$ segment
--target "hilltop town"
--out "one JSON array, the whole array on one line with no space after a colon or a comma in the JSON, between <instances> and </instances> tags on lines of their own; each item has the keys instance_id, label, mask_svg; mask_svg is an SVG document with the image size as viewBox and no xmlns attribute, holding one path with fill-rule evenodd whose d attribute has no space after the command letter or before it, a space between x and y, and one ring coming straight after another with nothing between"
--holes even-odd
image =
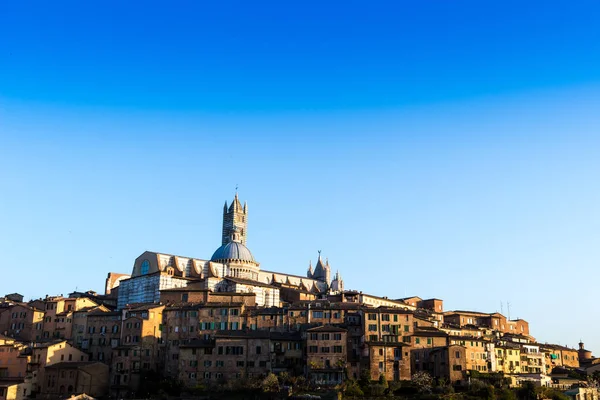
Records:
<instances>
[{"instance_id":1,"label":"hilltop town","mask_svg":"<svg viewBox=\"0 0 600 400\"><path fill-rule=\"evenodd\" d=\"M512 320L497 312L486 313L464 310L445 310L443 300L435 298L388 298L345 289L341 273L333 273L328 260L319 256L304 274L294 275L262 269L246 245L248 232L248 205L240 203L237 193L232 202L224 206L221 245L208 260L146 251L135 260L131 272L108 272L104 293L74 291L66 296L48 296L26 302L17 292L0 298L0 400L32 398L66 398L72 395L84 395L99 398L148 398L169 387L158 383L173 382L179 393L190 393L252 380L264 383L272 374L291 387L302 381L306 387L337 388L362 380L381 383L405 382L425 373L436 383L456 388L467 387L476 379L489 382L498 378L512 388L526 384L557 389L573 396L598 396L587 378L600 374L600 361L580 343L577 349L536 341L536 331L523 319Z\"/></svg>"}]
</instances>

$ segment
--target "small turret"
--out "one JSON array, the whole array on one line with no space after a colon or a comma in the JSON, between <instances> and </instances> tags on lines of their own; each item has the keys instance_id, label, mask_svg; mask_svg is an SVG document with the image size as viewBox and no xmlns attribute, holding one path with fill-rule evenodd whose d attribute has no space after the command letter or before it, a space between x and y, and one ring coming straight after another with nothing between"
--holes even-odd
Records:
<instances>
[{"instance_id":1,"label":"small turret","mask_svg":"<svg viewBox=\"0 0 600 400\"><path fill-rule=\"evenodd\" d=\"M336 274L330 286L332 291L335 292L340 292L344 290L344 284L340 274L339 275L339 271L340 270L336 271Z\"/></svg>"}]
</instances>

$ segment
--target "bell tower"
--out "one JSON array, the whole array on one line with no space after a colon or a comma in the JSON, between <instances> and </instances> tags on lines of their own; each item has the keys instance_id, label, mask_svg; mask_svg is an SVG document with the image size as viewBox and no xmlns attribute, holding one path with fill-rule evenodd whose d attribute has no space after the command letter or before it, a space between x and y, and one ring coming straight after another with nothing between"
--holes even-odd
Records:
<instances>
[{"instance_id":1,"label":"bell tower","mask_svg":"<svg viewBox=\"0 0 600 400\"><path fill-rule=\"evenodd\" d=\"M237 191L231 205L228 206L226 201L224 206L223 213L222 245L226 244L230 242L234 231L235 226L239 235L239 241L246 246L247 228L247 205L246 203L242 206L238 198Z\"/></svg>"}]
</instances>

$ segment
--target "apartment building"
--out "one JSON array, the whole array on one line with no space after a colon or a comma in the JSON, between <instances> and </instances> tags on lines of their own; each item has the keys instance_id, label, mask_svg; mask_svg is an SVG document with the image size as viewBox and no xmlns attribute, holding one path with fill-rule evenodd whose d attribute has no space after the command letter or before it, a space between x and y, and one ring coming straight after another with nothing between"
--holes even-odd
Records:
<instances>
[{"instance_id":1,"label":"apartment building","mask_svg":"<svg viewBox=\"0 0 600 400\"><path fill-rule=\"evenodd\" d=\"M553 368L557 367L580 368L579 359L579 354L577 350L563 346L551 344L540 345L540 351L544 354L545 362L545 373L550 374Z\"/></svg>"},{"instance_id":2,"label":"apartment building","mask_svg":"<svg viewBox=\"0 0 600 400\"><path fill-rule=\"evenodd\" d=\"M170 373L176 373L179 379L188 387L194 387L200 383L226 381L246 377L250 378L264 376L271 371L272 364L270 347L271 343L268 331L229 331L216 333L211 339L194 339L185 344L181 345L176 358L177 362L176 370Z\"/></svg>"},{"instance_id":3,"label":"apartment building","mask_svg":"<svg viewBox=\"0 0 600 400\"><path fill-rule=\"evenodd\" d=\"M308 372L308 376L311 382L322 385L335 385L341 383L343 379L343 372L347 362L347 330L342 328L328 325L307 329L306 338L306 356Z\"/></svg>"},{"instance_id":4,"label":"apartment building","mask_svg":"<svg viewBox=\"0 0 600 400\"><path fill-rule=\"evenodd\" d=\"M24 341L34 341L43 339L44 310L22 303L18 304L13 304L6 307L0 315L0 333L6 336L14 337L16 339Z\"/></svg>"},{"instance_id":5,"label":"apartment building","mask_svg":"<svg viewBox=\"0 0 600 400\"><path fill-rule=\"evenodd\" d=\"M501 372L507 375L514 374L521 374L521 362L520 345L513 343L497 343L495 347L497 363L497 372Z\"/></svg>"},{"instance_id":6,"label":"apartment building","mask_svg":"<svg viewBox=\"0 0 600 400\"><path fill-rule=\"evenodd\" d=\"M545 373L546 370L544 353L540 349L540 345L531 343L527 344L522 344L520 349L521 365L521 372L523 373L538 374Z\"/></svg>"},{"instance_id":7,"label":"apartment building","mask_svg":"<svg viewBox=\"0 0 600 400\"><path fill-rule=\"evenodd\" d=\"M84 393L94 397L102 397L106 395L108 391L109 366L100 362L83 362L62 362L50 365L45 368L45 377L42 383L42 393L47 397L57 397Z\"/></svg>"},{"instance_id":8,"label":"apartment building","mask_svg":"<svg viewBox=\"0 0 600 400\"><path fill-rule=\"evenodd\" d=\"M33 392L43 394L42 390L46 381L45 378L46 367L56 364L66 362L84 362L89 361L89 356L84 352L74 347L65 340L57 340L52 342L46 342L36 343L29 348L30 358L28 369L31 374L32 379L31 383Z\"/></svg>"}]
</instances>

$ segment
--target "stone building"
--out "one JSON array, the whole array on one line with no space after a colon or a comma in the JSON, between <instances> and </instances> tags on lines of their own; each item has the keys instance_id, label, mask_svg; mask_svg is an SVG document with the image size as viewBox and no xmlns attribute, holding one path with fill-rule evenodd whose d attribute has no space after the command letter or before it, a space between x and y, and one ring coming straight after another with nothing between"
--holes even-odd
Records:
<instances>
[{"instance_id":1,"label":"stone building","mask_svg":"<svg viewBox=\"0 0 600 400\"><path fill-rule=\"evenodd\" d=\"M4 309L0 316L0 333L7 336L13 337L20 340L27 341L41 340L43 337L44 316L45 314L44 310L22 303L14 304Z\"/></svg>"},{"instance_id":2,"label":"stone building","mask_svg":"<svg viewBox=\"0 0 600 400\"><path fill-rule=\"evenodd\" d=\"M108 391L109 366L103 363L91 361L92 362L63 362L50 365L45 368L45 378L42 384L42 394L47 397L67 396L69 395L85 393L93 397L102 397L106 395Z\"/></svg>"},{"instance_id":3,"label":"stone building","mask_svg":"<svg viewBox=\"0 0 600 400\"><path fill-rule=\"evenodd\" d=\"M223 331L216 334L209 340L196 339L180 346L180 351L177 358L178 364L178 378L188 387L194 387L201 383L209 382L228 381L243 378L265 377L272 370L270 344L270 335L268 331Z\"/></svg>"},{"instance_id":4,"label":"stone building","mask_svg":"<svg viewBox=\"0 0 600 400\"><path fill-rule=\"evenodd\" d=\"M550 374L553 368L558 367L578 368L580 367L578 355L578 351L567 347L553 344L544 344L540 346L540 351L544 354L545 362L545 374Z\"/></svg>"},{"instance_id":5,"label":"stone building","mask_svg":"<svg viewBox=\"0 0 600 400\"><path fill-rule=\"evenodd\" d=\"M306 351L308 374L309 380L315 384L324 385L335 385L340 384L343 380L343 372L346 367L348 355L347 352L347 329L324 325L307 330L306 345L307 353Z\"/></svg>"},{"instance_id":6,"label":"stone building","mask_svg":"<svg viewBox=\"0 0 600 400\"><path fill-rule=\"evenodd\" d=\"M366 349L368 360L368 367L371 374L371 379L376 380L383 376L389 381L410 380L411 376L411 362L409 349L410 345L400 342L370 341Z\"/></svg>"},{"instance_id":7,"label":"stone building","mask_svg":"<svg viewBox=\"0 0 600 400\"><path fill-rule=\"evenodd\" d=\"M495 348L496 350L497 368L497 372L501 372L507 375L512 374L521 374L521 366L520 347L518 344L510 343L502 343L500 344L496 344Z\"/></svg>"},{"instance_id":8,"label":"stone building","mask_svg":"<svg viewBox=\"0 0 600 400\"><path fill-rule=\"evenodd\" d=\"M89 356L84 352L74 347L65 340L58 340L53 342L49 342L35 343L28 352L30 354L28 367L32 377L31 384L31 389L33 393L41 393L46 384L46 367L60 363L70 363L85 362L89 361Z\"/></svg>"}]
</instances>

